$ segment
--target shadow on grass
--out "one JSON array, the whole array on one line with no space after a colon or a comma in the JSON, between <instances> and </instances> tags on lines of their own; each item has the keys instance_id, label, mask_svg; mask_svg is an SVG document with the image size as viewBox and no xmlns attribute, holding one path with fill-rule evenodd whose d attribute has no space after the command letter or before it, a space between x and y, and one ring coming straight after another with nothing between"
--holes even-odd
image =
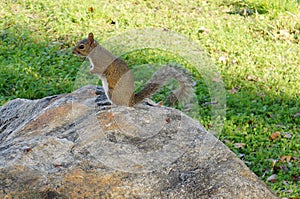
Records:
<instances>
[{"instance_id":1,"label":"shadow on grass","mask_svg":"<svg viewBox=\"0 0 300 199\"><path fill-rule=\"evenodd\" d=\"M24 98L33 99L45 97L45 96L68 92L72 91L72 82L76 74L77 63L75 58L66 47L65 43L61 42L53 42L37 40L30 31L14 26L3 30L0 33L0 40L1 44L0 57L1 66L0 71L0 104L4 103L8 100L16 98Z\"/></svg>"}]
</instances>

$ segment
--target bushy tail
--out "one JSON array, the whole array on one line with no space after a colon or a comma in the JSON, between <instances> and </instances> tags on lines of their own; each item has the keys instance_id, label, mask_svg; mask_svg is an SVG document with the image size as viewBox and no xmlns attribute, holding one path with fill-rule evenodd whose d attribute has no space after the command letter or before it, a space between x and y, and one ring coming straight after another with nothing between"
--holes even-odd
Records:
<instances>
[{"instance_id":1,"label":"bushy tail","mask_svg":"<svg viewBox=\"0 0 300 199\"><path fill-rule=\"evenodd\" d=\"M175 64L168 64L155 73L145 86L140 92L135 94L135 104L140 103L143 99L151 97L154 93L155 93L170 80L173 78L177 80L179 83L179 88L175 90L168 96L167 101L170 104L174 104L178 101L183 102L185 103L190 101L193 95L194 90L193 89L193 84L191 79L187 73L180 68Z\"/></svg>"}]
</instances>

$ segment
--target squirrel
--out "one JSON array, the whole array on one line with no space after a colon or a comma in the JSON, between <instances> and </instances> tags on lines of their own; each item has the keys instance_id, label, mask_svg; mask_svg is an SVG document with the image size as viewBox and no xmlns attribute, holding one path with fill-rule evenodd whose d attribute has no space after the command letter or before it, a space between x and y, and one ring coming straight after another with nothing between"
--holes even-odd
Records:
<instances>
[{"instance_id":1,"label":"squirrel","mask_svg":"<svg viewBox=\"0 0 300 199\"><path fill-rule=\"evenodd\" d=\"M141 91L136 94L134 90L134 80L133 73L127 65L125 61L120 58L115 56L103 47L96 41L95 42L93 33L89 33L87 38L79 41L72 51L73 54L80 57L88 58L90 63L90 72L99 76L102 82L102 85L105 92L106 96L111 104L127 106L133 106L141 102L146 98L150 97L154 94L171 79L174 78L179 82L179 88L172 92L166 100L174 105L179 98L188 102L188 98L192 96L193 92L193 87L189 77L183 71L171 64L166 65L156 72Z\"/></svg>"}]
</instances>

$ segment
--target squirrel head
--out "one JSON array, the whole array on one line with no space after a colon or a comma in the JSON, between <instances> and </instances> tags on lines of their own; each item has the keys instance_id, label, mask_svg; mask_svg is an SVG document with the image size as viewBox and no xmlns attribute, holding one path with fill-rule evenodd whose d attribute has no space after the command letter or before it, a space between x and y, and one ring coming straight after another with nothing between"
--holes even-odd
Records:
<instances>
[{"instance_id":1,"label":"squirrel head","mask_svg":"<svg viewBox=\"0 0 300 199\"><path fill-rule=\"evenodd\" d=\"M89 33L88 38L86 39L84 39L77 43L77 45L73 48L72 53L80 57L87 57L90 52L97 46L100 45L94 40L94 36L93 33Z\"/></svg>"}]
</instances>

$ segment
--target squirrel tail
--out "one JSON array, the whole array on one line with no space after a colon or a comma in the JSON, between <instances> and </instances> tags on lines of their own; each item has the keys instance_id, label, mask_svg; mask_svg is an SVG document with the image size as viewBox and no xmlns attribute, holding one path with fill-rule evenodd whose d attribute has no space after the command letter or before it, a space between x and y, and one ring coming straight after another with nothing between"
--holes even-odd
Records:
<instances>
[{"instance_id":1,"label":"squirrel tail","mask_svg":"<svg viewBox=\"0 0 300 199\"><path fill-rule=\"evenodd\" d=\"M184 103L189 102L191 98L193 95L194 90L193 89L193 83L190 78L188 74L182 69L177 66L179 65L173 64L169 64L163 67L155 73L145 86L140 92L135 94L134 100L134 104L140 103L140 102L146 98L148 98L155 93L170 80L173 78L177 80L179 83L179 88L175 90L169 95L167 99L167 103L172 105L176 104L177 101L184 102Z\"/></svg>"}]
</instances>

